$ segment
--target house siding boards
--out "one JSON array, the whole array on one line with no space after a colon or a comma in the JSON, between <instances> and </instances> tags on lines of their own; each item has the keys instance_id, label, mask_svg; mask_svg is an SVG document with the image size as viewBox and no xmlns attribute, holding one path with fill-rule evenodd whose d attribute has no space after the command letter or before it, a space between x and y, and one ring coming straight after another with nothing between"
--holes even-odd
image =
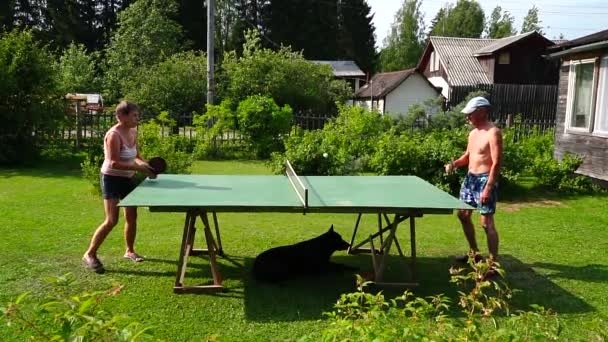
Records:
<instances>
[{"instance_id":1,"label":"house siding boards","mask_svg":"<svg viewBox=\"0 0 608 342\"><path fill-rule=\"evenodd\" d=\"M490 84L490 81L477 58L473 56L474 52L493 42L493 39L475 39L447 37L431 37L430 42L433 46L435 52L440 56L441 66L446 71L448 83L453 86L477 84Z\"/></svg>"},{"instance_id":2,"label":"house siding boards","mask_svg":"<svg viewBox=\"0 0 608 342\"><path fill-rule=\"evenodd\" d=\"M507 51L510 55L510 64L500 64L498 61L499 51L494 55L496 59L494 74L494 83L519 84L556 84L558 80L558 63L554 61L548 61L542 57L546 52L546 48L553 43L540 36L532 36L511 46Z\"/></svg>"},{"instance_id":3,"label":"house siding boards","mask_svg":"<svg viewBox=\"0 0 608 342\"><path fill-rule=\"evenodd\" d=\"M435 87L442 87L442 94L449 99L450 88L464 86L472 86L498 84L557 84L558 63L546 61L543 57L547 48L556 44L536 32L528 33L500 39L486 39L443 37L431 36L417 67L429 80ZM439 71L431 71L430 65L437 56L441 62ZM500 64L500 55L507 53L508 64Z\"/></svg>"},{"instance_id":4,"label":"house siding boards","mask_svg":"<svg viewBox=\"0 0 608 342\"><path fill-rule=\"evenodd\" d=\"M559 90L556 117L556 122L554 156L558 159L562 159L566 153L572 153L583 157L583 162L576 172L581 174L608 182L608 138L590 133L577 133L566 130L570 66L571 61L600 57L608 55L608 48L600 48L591 51L562 55L558 86ZM608 41L608 30L597 33L555 46L552 50L565 50L603 41ZM596 102L599 95L608 96L608 89L597 89ZM598 72L599 63L595 67ZM593 114L597 113L596 107Z\"/></svg>"},{"instance_id":5,"label":"house siding boards","mask_svg":"<svg viewBox=\"0 0 608 342\"><path fill-rule=\"evenodd\" d=\"M424 77L419 74L413 74L391 92L387 94L384 109L384 113L387 113L396 118L400 114L405 114L411 105L418 103L422 104L424 100L438 96L438 92L430 87Z\"/></svg>"},{"instance_id":6,"label":"house siding boards","mask_svg":"<svg viewBox=\"0 0 608 342\"><path fill-rule=\"evenodd\" d=\"M390 113L396 116L407 113L410 105L414 103L420 103L429 98L433 98L439 95L439 91L423 76L419 72L413 69L376 74L371 81L359 90L355 95L353 99L353 104L367 108L372 107L382 113Z\"/></svg>"}]
</instances>

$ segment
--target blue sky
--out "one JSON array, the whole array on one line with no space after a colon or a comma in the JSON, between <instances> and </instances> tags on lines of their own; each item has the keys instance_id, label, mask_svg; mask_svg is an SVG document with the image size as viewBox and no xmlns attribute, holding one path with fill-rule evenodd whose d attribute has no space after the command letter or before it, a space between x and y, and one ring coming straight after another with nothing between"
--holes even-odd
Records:
<instances>
[{"instance_id":1,"label":"blue sky","mask_svg":"<svg viewBox=\"0 0 608 342\"><path fill-rule=\"evenodd\" d=\"M566 39L572 39L590 34L601 30L608 29L608 0L544 0L532 1L504 0L500 1L484 0L478 0L488 18L495 6L500 5L503 10L507 10L514 16L516 29L520 31L523 19L531 7L535 4L539 9L539 18L545 34L549 39L557 38L562 32ZM366 0L371 8L371 12L375 14L373 21L376 31L376 43L378 47L382 46L383 40L386 36L394 19L395 14L405 0ZM440 8L449 1L437 0L422 0L421 11L424 15L425 22L428 27ZM450 1L453 5L456 0Z\"/></svg>"}]
</instances>

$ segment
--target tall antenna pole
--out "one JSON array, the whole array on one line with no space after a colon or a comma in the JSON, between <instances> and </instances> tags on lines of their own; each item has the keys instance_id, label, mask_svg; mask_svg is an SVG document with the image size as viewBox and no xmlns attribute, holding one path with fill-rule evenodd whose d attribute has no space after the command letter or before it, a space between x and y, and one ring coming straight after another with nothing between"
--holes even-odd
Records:
<instances>
[{"instance_id":1,"label":"tall antenna pole","mask_svg":"<svg viewBox=\"0 0 608 342\"><path fill-rule=\"evenodd\" d=\"M214 102L215 83L214 78L214 40L215 36L214 21L214 0L206 0L207 4L207 104L213 104Z\"/></svg>"}]
</instances>

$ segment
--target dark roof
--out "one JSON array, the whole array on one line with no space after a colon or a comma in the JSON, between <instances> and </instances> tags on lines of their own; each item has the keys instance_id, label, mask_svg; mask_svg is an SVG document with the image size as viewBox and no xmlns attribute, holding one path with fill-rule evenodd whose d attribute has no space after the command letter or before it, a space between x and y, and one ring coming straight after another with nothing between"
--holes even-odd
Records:
<instances>
[{"instance_id":1,"label":"dark roof","mask_svg":"<svg viewBox=\"0 0 608 342\"><path fill-rule=\"evenodd\" d=\"M375 98L380 98L385 96L394 89L396 88L410 76L416 72L415 68L393 72L379 73L373 76L370 82L369 82L355 93L354 98L369 98L373 96Z\"/></svg>"},{"instance_id":2,"label":"dark roof","mask_svg":"<svg viewBox=\"0 0 608 342\"><path fill-rule=\"evenodd\" d=\"M334 76L339 77L360 77L364 78L366 75L356 64L354 61L329 61L315 60L311 60L312 63L318 64L329 65L333 68Z\"/></svg>"},{"instance_id":3,"label":"dark roof","mask_svg":"<svg viewBox=\"0 0 608 342\"><path fill-rule=\"evenodd\" d=\"M474 55L475 52L497 41L493 39L459 38L453 37L443 37L431 36L429 44L432 44L434 50L439 56L440 60L446 71L449 84L456 86L460 85L483 84L489 84L491 83L485 71L479 61Z\"/></svg>"},{"instance_id":4,"label":"dark roof","mask_svg":"<svg viewBox=\"0 0 608 342\"><path fill-rule=\"evenodd\" d=\"M608 41L608 29L601 31L585 36L568 41L554 46L549 49L553 50L558 50L571 48L580 46L594 43L604 41Z\"/></svg>"},{"instance_id":5,"label":"dark roof","mask_svg":"<svg viewBox=\"0 0 608 342\"><path fill-rule=\"evenodd\" d=\"M531 31L526 33L498 39L491 43L476 51L475 50L474 56L481 56L490 55L502 49L512 45L525 39L532 36L536 36L540 37L546 41L548 45L554 45L554 42L546 38L542 35L535 31Z\"/></svg>"},{"instance_id":6,"label":"dark roof","mask_svg":"<svg viewBox=\"0 0 608 342\"><path fill-rule=\"evenodd\" d=\"M546 40L548 46L555 44L546 38L538 32L532 31L526 33L498 39L463 38L431 36L417 67L421 71L425 64L429 61L431 51L435 51L439 57L447 76L447 81L451 86L482 84L491 84L490 80L485 70L479 61L478 57L491 55L501 50L525 39L536 36Z\"/></svg>"}]
</instances>

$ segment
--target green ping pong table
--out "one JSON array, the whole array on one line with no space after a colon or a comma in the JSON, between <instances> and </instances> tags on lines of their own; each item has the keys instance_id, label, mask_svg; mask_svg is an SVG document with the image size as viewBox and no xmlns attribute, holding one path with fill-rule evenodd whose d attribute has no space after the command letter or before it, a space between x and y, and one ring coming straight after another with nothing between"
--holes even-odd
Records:
<instances>
[{"instance_id":1,"label":"green ping pong table","mask_svg":"<svg viewBox=\"0 0 608 342\"><path fill-rule=\"evenodd\" d=\"M415 286L416 237L415 218L428 214L450 214L456 209L473 209L462 202L416 176L304 176L294 177L289 175L262 176L248 175L184 175L162 174L155 179L146 179L118 205L125 207L147 207L153 212L182 212L186 213L174 291L174 293L216 291L223 289L221 276L217 268L216 255L224 255L217 216L217 212L280 212L303 213L353 213L358 214L351 239L349 253L369 252L372 257L375 283L379 285ZM409 218L411 251L409 266L412 283L386 283L382 281L386 258L394 242L400 256L405 258L396 236L398 225ZM188 256L208 254L213 285L184 286ZM359 242L355 242L361 216L369 213L378 215L378 231ZM206 249L194 249L195 224L199 216L202 222ZM215 237L211 227L209 214L213 218Z\"/></svg>"}]
</instances>

